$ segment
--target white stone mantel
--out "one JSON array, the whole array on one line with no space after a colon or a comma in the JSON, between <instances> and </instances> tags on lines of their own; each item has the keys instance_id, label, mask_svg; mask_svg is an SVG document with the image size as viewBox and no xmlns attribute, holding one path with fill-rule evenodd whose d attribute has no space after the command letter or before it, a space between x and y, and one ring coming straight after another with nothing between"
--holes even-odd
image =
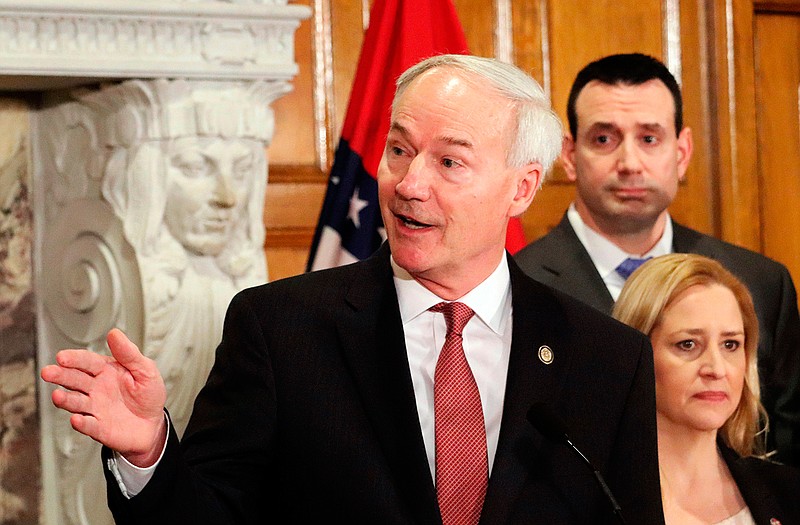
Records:
<instances>
[{"instance_id":1,"label":"white stone mantel","mask_svg":"<svg viewBox=\"0 0 800 525\"><path fill-rule=\"evenodd\" d=\"M176 78L218 80L290 80L298 73L294 57L294 33L302 20L311 16L308 6L287 4L287 0L134 0L0 0L0 90L50 89L99 80L134 78Z\"/></svg>"}]
</instances>

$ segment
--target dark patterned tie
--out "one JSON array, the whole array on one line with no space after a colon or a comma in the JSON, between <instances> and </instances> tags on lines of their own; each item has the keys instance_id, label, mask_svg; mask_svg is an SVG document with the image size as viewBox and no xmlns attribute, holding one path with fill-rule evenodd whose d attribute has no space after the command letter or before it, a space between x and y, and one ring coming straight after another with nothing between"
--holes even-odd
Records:
<instances>
[{"instance_id":1,"label":"dark patterned tie","mask_svg":"<svg viewBox=\"0 0 800 525\"><path fill-rule=\"evenodd\" d=\"M466 304L441 302L429 310L444 313L447 326L446 339L437 362L434 378L435 443L436 449L436 489L443 525L459 525L478 524L488 482L488 465L484 417L478 387L465 356L462 343L462 330L475 313Z\"/></svg>"},{"instance_id":2,"label":"dark patterned tie","mask_svg":"<svg viewBox=\"0 0 800 525\"><path fill-rule=\"evenodd\" d=\"M630 275L641 265L653 257L648 257L646 258L628 258L623 261L615 270L623 279L627 280Z\"/></svg>"}]
</instances>

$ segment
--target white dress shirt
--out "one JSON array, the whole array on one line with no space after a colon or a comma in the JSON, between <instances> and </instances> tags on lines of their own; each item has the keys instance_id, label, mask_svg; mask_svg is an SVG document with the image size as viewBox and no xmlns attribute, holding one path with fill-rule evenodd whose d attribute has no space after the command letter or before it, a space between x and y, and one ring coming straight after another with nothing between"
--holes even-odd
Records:
<instances>
[{"instance_id":1,"label":"white dress shirt","mask_svg":"<svg viewBox=\"0 0 800 525\"><path fill-rule=\"evenodd\" d=\"M627 258L649 258L672 253L673 239L673 231L671 217L667 215L664 231L660 239L651 250L644 254L629 254L601 235L586 225L572 203L567 212L567 217L577 236L587 251L604 282L614 301L618 299L625 282L624 278L616 272L616 268Z\"/></svg>"},{"instance_id":2,"label":"white dress shirt","mask_svg":"<svg viewBox=\"0 0 800 525\"><path fill-rule=\"evenodd\" d=\"M512 314L510 280L507 258L503 256L501 262L492 274L474 289L458 300L471 308L476 313L463 330L463 345L466 357L479 389L486 427L489 474L491 474L500 428L511 342ZM433 379L437 359L446 338L446 323L443 314L427 311L443 300L422 286L392 260L392 265L399 304L412 380L424 443L433 480L435 480L435 447L433 393ZM129 498L138 494L152 477L158 463L146 469L136 467L115 452L107 466L114 475L122 493Z\"/></svg>"},{"instance_id":3,"label":"white dress shirt","mask_svg":"<svg viewBox=\"0 0 800 525\"><path fill-rule=\"evenodd\" d=\"M504 256L495 271L474 289L457 300L471 308L476 314L463 329L463 345L465 354L479 389L486 427L489 474L491 473L499 435L512 335L512 315L510 278L507 260ZM443 300L425 288L392 261L410 369L422 433L432 477L435 481L435 446L433 392L433 380L436 363L446 337L446 323L443 314L427 311Z\"/></svg>"}]
</instances>

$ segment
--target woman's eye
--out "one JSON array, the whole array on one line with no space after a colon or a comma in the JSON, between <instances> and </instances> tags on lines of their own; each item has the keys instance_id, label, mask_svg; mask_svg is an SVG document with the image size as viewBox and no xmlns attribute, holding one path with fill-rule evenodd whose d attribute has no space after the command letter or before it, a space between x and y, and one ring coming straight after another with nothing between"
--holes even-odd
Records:
<instances>
[{"instance_id":1,"label":"woman's eye","mask_svg":"<svg viewBox=\"0 0 800 525\"><path fill-rule=\"evenodd\" d=\"M730 351L734 351L740 348L741 344L739 341L735 340L729 340L724 342L724 348Z\"/></svg>"},{"instance_id":2,"label":"woman's eye","mask_svg":"<svg viewBox=\"0 0 800 525\"><path fill-rule=\"evenodd\" d=\"M678 348L685 351L689 351L695 348L695 342L692 340L685 340L678 343L677 344Z\"/></svg>"}]
</instances>

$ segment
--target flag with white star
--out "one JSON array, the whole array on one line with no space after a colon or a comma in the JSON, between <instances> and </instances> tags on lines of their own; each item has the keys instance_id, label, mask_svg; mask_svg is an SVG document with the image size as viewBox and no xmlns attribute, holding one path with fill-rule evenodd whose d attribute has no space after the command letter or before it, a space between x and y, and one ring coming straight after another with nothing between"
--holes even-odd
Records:
<instances>
[{"instance_id":1,"label":"flag with white star","mask_svg":"<svg viewBox=\"0 0 800 525\"><path fill-rule=\"evenodd\" d=\"M377 170L383 151L390 121L390 111L396 80L403 71L424 58L443 53L469 53L466 39L452 0L376 0L371 10L369 27L366 32L339 144L333 161L326 194L314 237L307 266L308 271L342 265L366 258L372 254L386 238L378 205ZM510 225L506 246L513 254L526 244L520 222L515 218Z\"/></svg>"}]
</instances>

